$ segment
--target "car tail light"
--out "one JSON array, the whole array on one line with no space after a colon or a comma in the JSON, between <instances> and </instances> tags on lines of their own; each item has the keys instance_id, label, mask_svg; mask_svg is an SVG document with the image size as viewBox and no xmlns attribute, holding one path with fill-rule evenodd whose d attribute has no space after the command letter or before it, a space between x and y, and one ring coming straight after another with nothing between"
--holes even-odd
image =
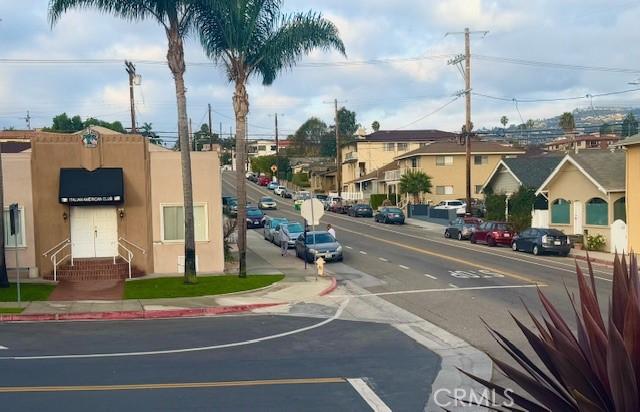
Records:
<instances>
[{"instance_id":1,"label":"car tail light","mask_svg":"<svg viewBox=\"0 0 640 412\"><path fill-rule=\"evenodd\" d=\"M543 235L541 239L542 241L542 243L548 243L549 239L550 238L546 235Z\"/></svg>"},{"instance_id":2,"label":"car tail light","mask_svg":"<svg viewBox=\"0 0 640 412\"><path fill-rule=\"evenodd\" d=\"M497 237L501 237L501 233L497 231L494 231L492 232L493 236Z\"/></svg>"}]
</instances>

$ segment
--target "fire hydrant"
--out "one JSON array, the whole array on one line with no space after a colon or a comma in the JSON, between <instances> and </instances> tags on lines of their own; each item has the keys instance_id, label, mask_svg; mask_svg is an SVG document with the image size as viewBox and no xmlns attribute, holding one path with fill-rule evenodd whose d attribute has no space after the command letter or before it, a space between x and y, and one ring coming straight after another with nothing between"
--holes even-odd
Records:
<instances>
[{"instance_id":1,"label":"fire hydrant","mask_svg":"<svg viewBox=\"0 0 640 412\"><path fill-rule=\"evenodd\" d=\"M323 277L324 275L324 269L325 261L322 257L318 257L316 261L317 272L317 276L319 276Z\"/></svg>"}]
</instances>

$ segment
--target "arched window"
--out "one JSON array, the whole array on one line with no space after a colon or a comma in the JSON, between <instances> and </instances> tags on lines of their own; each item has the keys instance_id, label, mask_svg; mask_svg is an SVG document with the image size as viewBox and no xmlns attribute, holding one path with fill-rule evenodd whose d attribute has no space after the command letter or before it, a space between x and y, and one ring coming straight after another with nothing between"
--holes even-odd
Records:
<instances>
[{"instance_id":1,"label":"arched window","mask_svg":"<svg viewBox=\"0 0 640 412\"><path fill-rule=\"evenodd\" d=\"M567 200L563 199L557 199L553 201L551 208L551 222L555 224L570 224L570 204Z\"/></svg>"},{"instance_id":2,"label":"arched window","mask_svg":"<svg viewBox=\"0 0 640 412\"><path fill-rule=\"evenodd\" d=\"M626 222L626 197L622 197L614 202L613 209L614 207L614 221L617 220L622 220Z\"/></svg>"},{"instance_id":3,"label":"arched window","mask_svg":"<svg viewBox=\"0 0 640 412\"><path fill-rule=\"evenodd\" d=\"M608 223L608 203L604 199L598 198L591 198L586 204L586 225L601 225L606 226Z\"/></svg>"}]
</instances>

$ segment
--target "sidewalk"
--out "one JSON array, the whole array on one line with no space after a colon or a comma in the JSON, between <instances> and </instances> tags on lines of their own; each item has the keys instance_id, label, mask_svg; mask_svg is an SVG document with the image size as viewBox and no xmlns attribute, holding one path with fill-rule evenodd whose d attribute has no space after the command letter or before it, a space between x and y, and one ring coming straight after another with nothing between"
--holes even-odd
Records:
<instances>
[{"instance_id":1,"label":"sidewalk","mask_svg":"<svg viewBox=\"0 0 640 412\"><path fill-rule=\"evenodd\" d=\"M411 225L418 226L427 230L436 232L440 232L444 233L444 229L446 228L446 225L415 218L407 218L405 221L406 223Z\"/></svg>"},{"instance_id":2,"label":"sidewalk","mask_svg":"<svg viewBox=\"0 0 640 412\"><path fill-rule=\"evenodd\" d=\"M569 255L575 259L587 261L587 253L592 263L596 263L610 266L614 266L613 265L615 254L611 253L592 251L588 251L582 250L572 249ZM629 262L629 256L628 254L624 256ZM619 259L621 256L619 253Z\"/></svg>"},{"instance_id":3,"label":"sidewalk","mask_svg":"<svg viewBox=\"0 0 640 412\"><path fill-rule=\"evenodd\" d=\"M250 311L256 309L273 306L291 304L313 299L328 294L336 288L336 280L332 277L315 277L315 268L309 268L305 273L303 261L292 256L285 258L274 252L277 248L263 240L253 231L250 235L249 272L253 274L285 274L285 278L281 281L262 289L223 295L196 297L135 300L113 300L53 301L23 302L20 306L25 308L21 314L0 314L0 322L17 321L116 319L165 318L174 317L202 316ZM17 307L16 302L0 302L0 307Z\"/></svg>"}]
</instances>

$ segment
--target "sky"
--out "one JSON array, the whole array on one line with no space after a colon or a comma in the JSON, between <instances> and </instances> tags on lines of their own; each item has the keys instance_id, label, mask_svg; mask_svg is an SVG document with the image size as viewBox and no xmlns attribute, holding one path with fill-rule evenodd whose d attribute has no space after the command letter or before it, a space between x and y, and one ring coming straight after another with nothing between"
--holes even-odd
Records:
<instances>
[{"instance_id":1,"label":"sky","mask_svg":"<svg viewBox=\"0 0 640 412\"><path fill-rule=\"evenodd\" d=\"M298 66L282 73L272 86L264 87L256 77L250 80L249 134L255 138L273 134L274 114L278 114L281 136L293 133L308 117L315 116L332 124L334 99L357 114L357 120L370 132L372 122L377 120L383 129L424 129L459 130L465 119L464 98L454 98L464 87L464 79L456 67L446 62L464 51L464 37L458 33L466 27L479 32L471 35L472 121L476 127L497 127L503 114L513 123L554 116L576 108L640 106L640 91L604 96L596 95L639 88L628 84L640 78L639 41L640 2L620 0L346 0L284 0L284 12L315 10L336 24L346 47L347 58L335 52L315 52L301 59ZM120 121L130 127L128 78L123 65L125 59L135 62L142 84L135 87L138 127L147 121L166 136L178 135L174 82L165 63L167 40L162 28L152 21L132 23L90 10L69 11L53 28L47 18L48 0L0 0L0 128L26 129L25 116L29 110L32 128L50 126L52 117L60 113ZM186 80L188 112L195 129L207 120L207 104L211 103L214 130L233 131L232 89L221 67L209 63L195 36L186 41ZM107 59L113 63L26 63L31 60ZM515 64L513 60L553 64L546 64ZM584 97L568 101L565 97ZM499 100L478 95L504 98Z\"/></svg>"}]
</instances>

